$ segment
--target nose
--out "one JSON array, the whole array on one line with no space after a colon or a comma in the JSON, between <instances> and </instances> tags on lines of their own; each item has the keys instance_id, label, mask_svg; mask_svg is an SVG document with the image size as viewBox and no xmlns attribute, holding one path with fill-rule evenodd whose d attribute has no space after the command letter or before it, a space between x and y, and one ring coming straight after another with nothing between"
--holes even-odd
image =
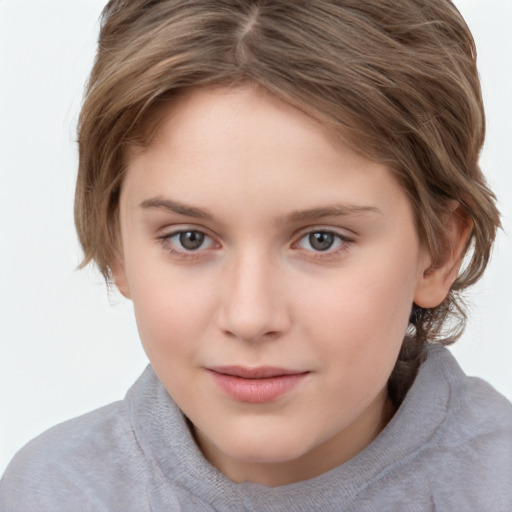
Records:
<instances>
[{"instance_id":1,"label":"nose","mask_svg":"<svg viewBox=\"0 0 512 512\"><path fill-rule=\"evenodd\" d=\"M243 341L252 342L278 338L284 334L290 327L290 318L283 273L278 263L271 258L255 251L248 251L243 255L237 258L228 265L222 287L223 296L219 319L219 327L227 335Z\"/></svg>"}]
</instances>

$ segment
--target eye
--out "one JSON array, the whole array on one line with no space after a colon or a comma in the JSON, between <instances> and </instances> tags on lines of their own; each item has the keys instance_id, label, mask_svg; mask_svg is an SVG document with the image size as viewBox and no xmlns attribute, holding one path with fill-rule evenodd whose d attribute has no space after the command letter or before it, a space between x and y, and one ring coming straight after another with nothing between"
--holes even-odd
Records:
<instances>
[{"instance_id":1,"label":"eye","mask_svg":"<svg viewBox=\"0 0 512 512\"><path fill-rule=\"evenodd\" d=\"M298 247L309 251L320 252L334 251L344 245L348 240L344 237L336 232L325 230L317 230L306 234L298 241L297 245Z\"/></svg>"},{"instance_id":2,"label":"eye","mask_svg":"<svg viewBox=\"0 0 512 512\"><path fill-rule=\"evenodd\" d=\"M186 231L178 234L173 237L178 239L181 246L187 250L194 251L200 248L203 244L205 240L205 234L197 231Z\"/></svg>"},{"instance_id":3,"label":"eye","mask_svg":"<svg viewBox=\"0 0 512 512\"><path fill-rule=\"evenodd\" d=\"M215 245L213 239L202 232L197 230L181 230L162 236L160 239L165 248L169 250L172 253L190 253L208 249Z\"/></svg>"}]
</instances>

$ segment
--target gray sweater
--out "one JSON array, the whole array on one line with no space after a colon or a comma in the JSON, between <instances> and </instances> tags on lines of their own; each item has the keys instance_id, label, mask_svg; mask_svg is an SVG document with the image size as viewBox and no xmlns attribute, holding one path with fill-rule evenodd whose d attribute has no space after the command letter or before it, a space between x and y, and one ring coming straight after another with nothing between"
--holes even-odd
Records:
<instances>
[{"instance_id":1,"label":"gray sweater","mask_svg":"<svg viewBox=\"0 0 512 512\"><path fill-rule=\"evenodd\" d=\"M57 426L32 441L15 456L0 483L0 512L100 512L247 511L326 512L333 511L382 512L449 511L512 512L512 405L482 380L466 377L450 353L442 347L432 347L413 385L398 412L376 440L356 457L329 472L310 480L275 488L249 483L235 484L209 464L203 457L190 434L183 416L149 367L131 388L123 400Z\"/></svg>"}]
</instances>

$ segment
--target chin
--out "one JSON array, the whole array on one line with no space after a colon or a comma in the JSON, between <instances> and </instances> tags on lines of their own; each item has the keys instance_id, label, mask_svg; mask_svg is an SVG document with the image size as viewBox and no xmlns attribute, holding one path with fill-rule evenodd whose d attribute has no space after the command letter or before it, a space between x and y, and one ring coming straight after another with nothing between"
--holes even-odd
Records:
<instances>
[{"instance_id":1,"label":"chin","mask_svg":"<svg viewBox=\"0 0 512 512\"><path fill-rule=\"evenodd\" d=\"M289 432L285 436L270 432L267 432L265 436L257 433L253 436L242 436L237 439L231 438L224 443L217 445L222 452L229 457L237 460L241 462L257 464L274 464L292 461L299 458L309 451L313 446L309 447L306 439L300 436L290 436Z\"/></svg>"}]
</instances>

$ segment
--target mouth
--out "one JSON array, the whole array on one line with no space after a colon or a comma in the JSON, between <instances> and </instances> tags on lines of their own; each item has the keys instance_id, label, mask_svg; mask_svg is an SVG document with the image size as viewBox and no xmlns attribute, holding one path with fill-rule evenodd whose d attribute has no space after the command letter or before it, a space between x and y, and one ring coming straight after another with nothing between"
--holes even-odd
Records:
<instances>
[{"instance_id":1,"label":"mouth","mask_svg":"<svg viewBox=\"0 0 512 512\"><path fill-rule=\"evenodd\" d=\"M222 375L226 375L246 379L263 379L307 373L295 370L279 368L277 367L261 367L251 368L239 366L223 366L219 367L207 368L211 371Z\"/></svg>"},{"instance_id":2,"label":"mouth","mask_svg":"<svg viewBox=\"0 0 512 512\"><path fill-rule=\"evenodd\" d=\"M252 368L237 366L223 366L207 368L213 379L222 392L235 401L257 404L272 402L290 392L302 382L310 372L273 367L262 367Z\"/></svg>"}]
</instances>

